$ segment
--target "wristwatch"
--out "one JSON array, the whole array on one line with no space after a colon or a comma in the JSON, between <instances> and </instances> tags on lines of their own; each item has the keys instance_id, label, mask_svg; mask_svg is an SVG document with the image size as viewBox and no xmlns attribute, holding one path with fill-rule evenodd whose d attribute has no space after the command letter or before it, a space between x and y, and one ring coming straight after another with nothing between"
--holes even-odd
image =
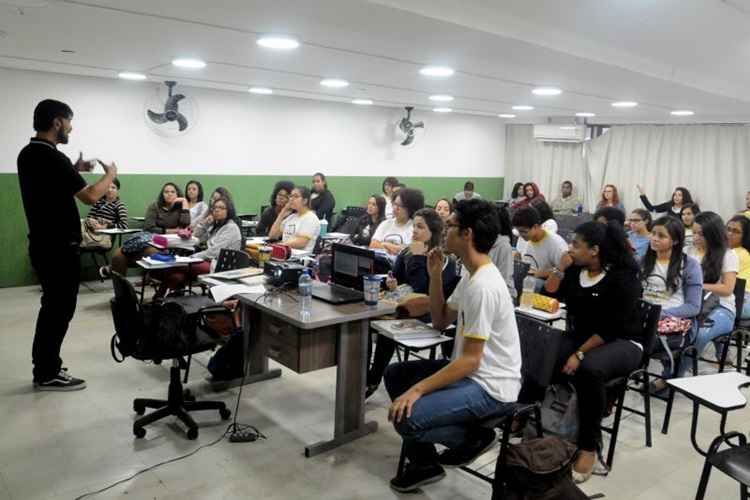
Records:
<instances>
[{"instance_id":1,"label":"wristwatch","mask_svg":"<svg viewBox=\"0 0 750 500\"><path fill-rule=\"evenodd\" d=\"M559 278L559 279L563 279L564 277L564 272L559 269L556 267L555 267L551 269L550 273L555 276Z\"/></svg>"},{"instance_id":2,"label":"wristwatch","mask_svg":"<svg viewBox=\"0 0 750 500\"><path fill-rule=\"evenodd\" d=\"M579 350L577 352L576 350L575 356L577 357L579 361L583 361L583 360L585 356L584 352L583 352Z\"/></svg>"}]
</instances>

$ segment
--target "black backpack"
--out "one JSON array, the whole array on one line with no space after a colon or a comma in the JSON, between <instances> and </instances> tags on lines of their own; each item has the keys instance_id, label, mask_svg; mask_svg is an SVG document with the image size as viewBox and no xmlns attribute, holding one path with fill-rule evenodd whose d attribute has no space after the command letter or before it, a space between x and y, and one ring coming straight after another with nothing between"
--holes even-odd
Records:
<instances>
[{"instance_id":1,"label":"black backpack","mask_svg":"<svg viewBox=\"0 0 750 500\"><path fill-rule=\"evenodd\" d=\"M496 466L492 500L587 500L588 498L575 484L571 476L571 472L576 450L574 445L557 437L546 437L529 440L509 447L504 466L498 458Z\"/></svg>"}]
</instances>

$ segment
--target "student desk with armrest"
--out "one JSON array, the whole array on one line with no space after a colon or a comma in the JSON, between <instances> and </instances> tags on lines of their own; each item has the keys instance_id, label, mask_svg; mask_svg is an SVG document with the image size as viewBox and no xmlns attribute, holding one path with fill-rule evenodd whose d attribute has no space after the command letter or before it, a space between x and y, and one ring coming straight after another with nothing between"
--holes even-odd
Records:
<instances>
[{"instance_id":1,"label":"student desk with armrest","mask_svg":"<svg viewBox=\"0 0 750 500\"><path fill-rule=\"evenodd\" d=\"M280 369L269 370L268 359L271 358L298 373L303 373L337 365L333 439L307 445L304 453L308 458L364 436L377 430L377 423L364 421L364 400L370 319L395 313L395 305L380 301L377 306L368 306L363 303L336 305L313 299L309 314L302 314L296 292L272 294L245 294L239 296L242 312L242 322L247 344L247 371L246 382L254 382L280 376Z\"/></svg>"}]
</instances>

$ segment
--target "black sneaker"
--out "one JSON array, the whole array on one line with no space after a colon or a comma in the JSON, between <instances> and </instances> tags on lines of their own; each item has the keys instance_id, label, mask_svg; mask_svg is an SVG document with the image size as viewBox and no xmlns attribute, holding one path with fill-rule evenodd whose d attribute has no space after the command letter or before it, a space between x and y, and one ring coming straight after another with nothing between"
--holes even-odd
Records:
<instances>
[{"instance_id":1,"label":"black sneaker","mask_svg":"<svg viewBox=\"0 0 750 500\"><path fill-rule=\"evenodd\" d=\"M106 266L101 266L99 269L99 274L102 279L105 279L111 277L111 269L109 265L104 265Z\"/></svg>"},{"instance_id":2,"label":"black sneaker","mask_svg":"<svg viewBox=\"0 0 750 500\"><path fill-rule=\"evenodd\" d=\"M365 399L369 399L377 390L379 386L379 384L371 384L373 385L368 385L366 386Z\"/></svg>"},{"instance_id":3,"label":"black sneaker","mask_svg":"<svg viewBox=\"0 0 750 500\"><path fill-rule=\"evenodd\" d=\"M439 481L445 477L445 471L440 465L414 466L408 463L401 477L394 477L390 482L390 487L394 490L401 493L405 493L414 491L420 487L429 484Z\"/></svg>"},{"instance_id":4,"label":"black sneaker","mask_svg":"<svg viewBox=\"0 0 750 500\"><path fill-rule=\"evenodd\" d=\"M84 380L73 377L68 374L66 370L60 370L58 375L49 380L42 382L34 381L34 389L41 391L57 391L59 392L80 390L86 388L86 383Z\"/></svg>"},{"instance_id":5,"label":"black sneaker","mask_svg":"<svg viewBox=\"0 0 750 500\"><path fill-rule=\"evenodd\" d=\"M496 435L492 429L480 429L480 436L475 440L464 444L456 448L451 449L447 449L440 454L438 458L439 463L444 467L453 468L462 467L470 464L490 449L495 443Z\"/></svg>"}]
</instances>

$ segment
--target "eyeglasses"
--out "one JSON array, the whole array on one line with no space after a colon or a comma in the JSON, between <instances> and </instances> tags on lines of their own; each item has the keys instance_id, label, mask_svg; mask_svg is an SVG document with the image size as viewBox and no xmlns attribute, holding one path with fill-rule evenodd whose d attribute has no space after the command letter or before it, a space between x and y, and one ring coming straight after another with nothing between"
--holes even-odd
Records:
<instances>
[{"instance_id":1,"label":"eyeglasses","mask_svg":"<svg viewBox=\"0 0 750 500\"><path fill-rule=\"evenodd\" d=\"M212 210L227 210L227 207L222 205L214 205L212 208Z\"/></svg>"},{"instance_id":2,"label":"eyeglasses","mask_svg":"<svg viewBox=\"0 0 750 500\"><path fill-rule=\"evenodd\" d=\"M636 223L643 222L643 219L628 219L627 222L630 223Z\"/></svg>"}]
</instances>

